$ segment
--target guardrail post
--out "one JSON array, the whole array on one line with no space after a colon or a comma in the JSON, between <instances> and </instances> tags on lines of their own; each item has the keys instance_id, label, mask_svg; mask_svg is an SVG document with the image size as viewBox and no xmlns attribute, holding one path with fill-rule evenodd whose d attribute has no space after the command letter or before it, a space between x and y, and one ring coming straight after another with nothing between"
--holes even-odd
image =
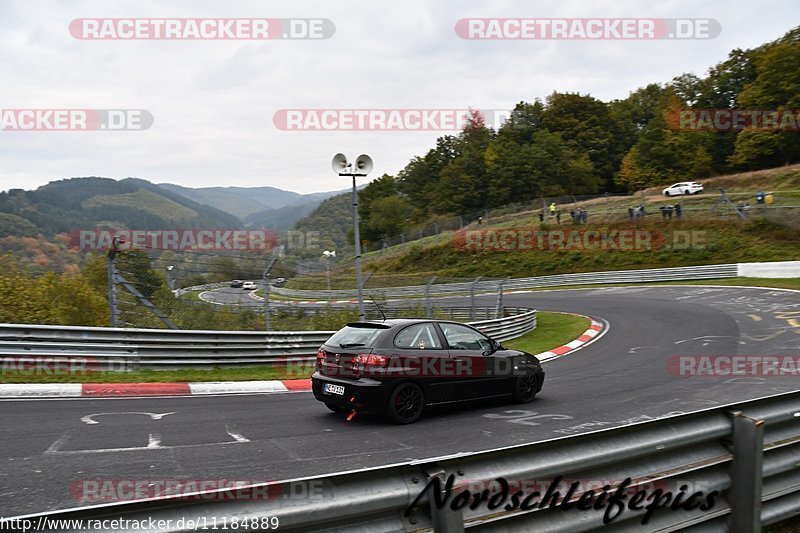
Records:
<instances>
[{"instance_id":1,"label":"guardrail post","mask_svg":"<svg viewBox=\"0 0 800 533\"><path fill-rule=\"evenodd\" d=\"M269 275L277 260L273 258L264 271L263 280L264 278L264 299L265 321L265 331L271 331L271 320L270 297L270 292Z\"/></svg>"},{"instance_id":2,"label":"guardrail post","mask_svg":"<svg viewBox=\"0 0 800 533\"><path fill-rule=\"evenodd\" d=\"M475 320L475 293L476 287L478 283L482 278L482 276L478 276L472 283L470 289L470 320Z\"/></svg>"},{"instance_id":3,"label":"guardrail post","mask_svg":"<svg viewBox=\"0 0 800 533\"><path fill-rule=\"evenodd\" d=\"M751 418L739 411L731 413L733 426L733 458L731 468L731 486L729 502L731 507L730 522L730 533L749 533L761 531L761 508L763 463L764 421Z\"/></svg>"},{"instance_id":4,"label":"guardrail post","mask_svg":"<svg viewBox=\"0 0 800 533\"><path fill-rule=\"evenodd\" d=\"M107 270L107 295L109 306L110 327L118 327L118 311L116 303L116 267L115 263L116 253L116 240L114 240L112 249L108 251Z\"/></svg>"},{"instance_id":5,"label":"guardrail post","mask_svg":"<svg viewBox=\"0 0 800 533\"><path fill-rule=\"evenodd\" d=\"M426 318L431 318L431 310L430 293L431 287L437 278L435 275L430 280L426 286L425 291Z\"/></svg>"},{"instance_id":6,"label":"guardrail post","mask_svg":"<svg viewBox=\"0 0 800 533\"><path fill-rule=\"evenodd\" d=\"M503 285L508 281L508 277L504 279L499 281L498 284L497 307L496 308L495 318L502 318L504 314L504 310Z\"/></svg>"},{"instance_id":7,"label":"guardrail post","mask_svg":"<svg viewBox=\"0 0 800 533\"><path fill-rule=\"evenodd\" d=\"M434 533L464 533L464 527L462 510L452 510L449 505L445 505L440 509L435 505L432 495L429 500L430 502L430 512ZM445 492L446 480L446 472L442 469L436 469L438 470L425 472L431 477L437 477L441 481L442 493L442 497L446 496Z\"/></svg>"}]
</instances>

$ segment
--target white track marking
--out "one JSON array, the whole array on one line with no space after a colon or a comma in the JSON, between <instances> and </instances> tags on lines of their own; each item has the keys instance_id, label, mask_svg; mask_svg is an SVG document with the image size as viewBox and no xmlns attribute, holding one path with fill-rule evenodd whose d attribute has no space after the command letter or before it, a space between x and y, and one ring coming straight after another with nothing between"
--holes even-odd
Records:
<instances>
[{"instance_id":1,"label":"white track marking","mask_svg":"<svg viewBox=\"0 0 800 533\"><path fill-rule=\"evenodd\" d=\"M227 434L236 440L234 441L241 443L246 443L251 441L239 433L232 431L226 424L226 430Z\"/></svg>"},{"instance_id":2,"label":"white track marking","mask_svg":"<svg viewBox=\"0 0 800 533\"><path fill-rule=\"evenodd\" d=\"M174 412L160 413L142 412L105 412L103 413L96 413L83 416L80 420L85 423L90 425L95 424L99 424L99 422L93 419L94 417L108 415L117 415L130 414L147 415L153 420L161 420L165 416L172 414L177 414Z\"/></svg>"}]
</instances>

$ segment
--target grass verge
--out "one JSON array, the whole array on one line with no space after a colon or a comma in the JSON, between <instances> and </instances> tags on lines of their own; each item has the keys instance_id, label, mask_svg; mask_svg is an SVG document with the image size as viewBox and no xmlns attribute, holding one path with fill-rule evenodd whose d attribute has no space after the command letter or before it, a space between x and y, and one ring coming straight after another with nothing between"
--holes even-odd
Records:
<instances>
[{"instance_id":1,"label":"grass verge","mask_svg":"<svg viewBox=\"0 0 800 533\"><path fill-rule=\"evenodd\" d=\"M537 317L537 329L518 338L502 343L505 347L524 351L534 354L540 353L560 346L574 340L586 331L592 322L586 317L570 314L550 312L538 312Z\"/></svg>"},{"instance_id":2,"label":"grass verge","mask_svg":"<svg viewBox=\"0 0 800 533\"><path fill-rule=\"evenodd\" d=\"M800 290L800 278L758 278L739 277L735 278L713 279L698 280L672 281L637 283L615 284L573 285L568 285L553 287L534 288L521 290L541 291L575 289L593 289L617 287L625 287L669 285L708 285L731 286L743 286L792 289Z\"/></svg>"},{"instance_id":3,"label":"grass verge","mask_svg":"<svg viewBox=\"0 0 800 533\"><path fill-rule=\"evenodd\" d=\"M0 383L166 383L185 382L274 380L281 379L301 379L309 377L312 372L309 366L298 364L293 366L280 365L239 368L189 369L171 370L141 370L126 372L94 371L90 372L36 375L31 375L24 371L20 372L4 371L0 375Z\"/></svg>"}]
</instances>

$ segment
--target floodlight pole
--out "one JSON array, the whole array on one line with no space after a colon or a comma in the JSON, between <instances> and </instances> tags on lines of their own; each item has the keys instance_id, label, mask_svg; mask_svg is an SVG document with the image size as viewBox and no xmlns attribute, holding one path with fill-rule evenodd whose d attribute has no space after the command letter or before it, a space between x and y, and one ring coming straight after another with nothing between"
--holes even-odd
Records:
<instances>
[{"instance_id":1,"label":"floodlight pole","mask_svg":"<svg viewBox=\"0 0 800 533\"><path fill-rule=\"evenodd\" d=\"M365 316L361 260L361 250L358 205L358 195L356 185L356 177L365 177L367 174L347 173L339 173L339 176L347 176L352 177L352 198L354 226L355 258L358 298L358 306L359 320L364 320Z\"/></svg>"},{"instance_id":2,"label":"floodlight pole","mask_svg":"<svg viewBox=\"0 0 800 533\"><path fill-rule=\"evenodd\" d=\"M365 313L363 291L364 284L362 277L360 232L358 208L358 194L356 184L356 177L366 177L368 173L372 170L372 160L368 155L364 154L358 157L354 163L348 163L345 155L340 153L335 155L332 162L333 170L341 177L352 177L352 196L354 231L355 260L357 284L359 320L365 320Z\"/></svg>"}]
</instances>

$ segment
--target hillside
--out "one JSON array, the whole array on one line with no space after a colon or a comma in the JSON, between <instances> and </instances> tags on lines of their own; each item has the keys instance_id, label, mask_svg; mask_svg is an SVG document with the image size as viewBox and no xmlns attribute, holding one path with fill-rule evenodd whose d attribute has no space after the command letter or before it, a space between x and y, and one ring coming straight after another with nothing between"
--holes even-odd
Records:
<instances>
[{"instance_id":1,"label":"hillside","mask_svg":"<svg viewBox=\"0 0 800 533\"><path fill-rule=\"evenodd\" d=\"M66 179L52 182L32 191L16 189L0 193L0 254L11 253L20 264L33 271L77 272L86 255L73 248L67 235L78 230L91 230L101 228L149 229L208 228L240 228L243 224L237 217L170 192L144 180L131 178L118 181L106 178L90 177Z\"/></svg>"},{"instance_id":2,"label":"hillside","mask_svg":"<svg viewBox=\"0 0 800 533\"><path fill-rule=\"evenodd\" d=\"M445 279L522 277L566 273L641 268L657 268L703 264L800 259L800 165L718 176L702 180L707 192L689 197L665 198L660 191L671 183L666 182L647 191L645 197L650 215L643 220L628 220L627 208L643 202L642 194L594 198L559 205L564 214L560 225L548 218L539 222L540 203L532 203L528 209L491 217L481 227L472 222L461 232L446 232L379 251L364 253L364 271L373 273L370 287L426 283L432 275ZM586 248L504 249L487 238L476 242L473 236L502 235L505 230L513 234L520 231L588 232L643 231L657 239L663 237L663 245L644 249L596 249ZM350 248L343 250L333 282L334 288L352 288L355 282ZM717 187L725 187L732 202L751 203L747 219L738 218L733 207L728 207L727 216L716 206L720 196ZM325 288L325 275L297 276L288 286L295 288ZM678 203L682 204L682 218L662 219L659 207ZM774 201L767 210L754 202L753 193L759 190L773 193ZM692 232L700 237L698 246L686 247L674 246L675 241ZM587 224L573 224L568 210L583 208L588 213ZM465 246L468 240L488 246Z\"/></svg>"},{"instance_id":3,"label":"hillside","mask_svg":"<svg viewBox=\"0 0 800 533\"><path fill-rule=\"evenodd\" d=\"M337 191L303 194L272 187L213 187L193 188L164 183L158 186L196 202L208 205L236 216L244 221L249 227L265 227L277 230L291 229L295 222L310 214L327 198L340 194L343 191Z\"/></svg>"},{"instance_id":4,"label":"hillside","mask_svg":"<svg viewBox=\"0 0 800 533\"><path fill-rule=\"evenodd\" d=\"M325 200L308 216L297 222L295 226L296 230L308 232L319 232L321 246L328 249L341 249L348 243L352 243L352 207L351 194L343 193Z\"/></svg>"},{"instance_id":5,"label":"hillside","mask_svg":"<svg viewBox=\"0 0 800 533\"><path fill-rule=\"evenodd\" d=\"M247 215L243 219L247 226L259 228L262 227L271 228L277 231L288 230L293 228L297 221L309 215L316 210L322 202L322 200L311 200L307 202L301 202L274 209L266 209Z\"/></svg>"},{"instance_id":6,"label":"hillside","mask_svg":"<svg viewBox=\"0 0 800 533\"><path fill-rule=\"evenodd\" d=\"M301 194L272 187L214 187L192 188L161 182L158 186L199 203L208 205L242 218L267 209L276 209L295 202L303 196Z\"/></svg>"},{"instance_id":7,"label":"hillside","mask_svg":"<svg viewBox=\"0 0 800 533\"><path fill-rule=\"evenodd\" d=\"M0 235L16 235L33 233L33 227L47 237L77 229L94 228L98 226L146 229L192 227L225 228L240 227L242 223L237 217L206 205L200 204L161 188L145 180L130 178L118 181L106 178L89 177L66 179L52 182L33 191L25 191L18 189L0 193L0 213L7 215L0 219Z\"/></svg>"}]
</instances>

